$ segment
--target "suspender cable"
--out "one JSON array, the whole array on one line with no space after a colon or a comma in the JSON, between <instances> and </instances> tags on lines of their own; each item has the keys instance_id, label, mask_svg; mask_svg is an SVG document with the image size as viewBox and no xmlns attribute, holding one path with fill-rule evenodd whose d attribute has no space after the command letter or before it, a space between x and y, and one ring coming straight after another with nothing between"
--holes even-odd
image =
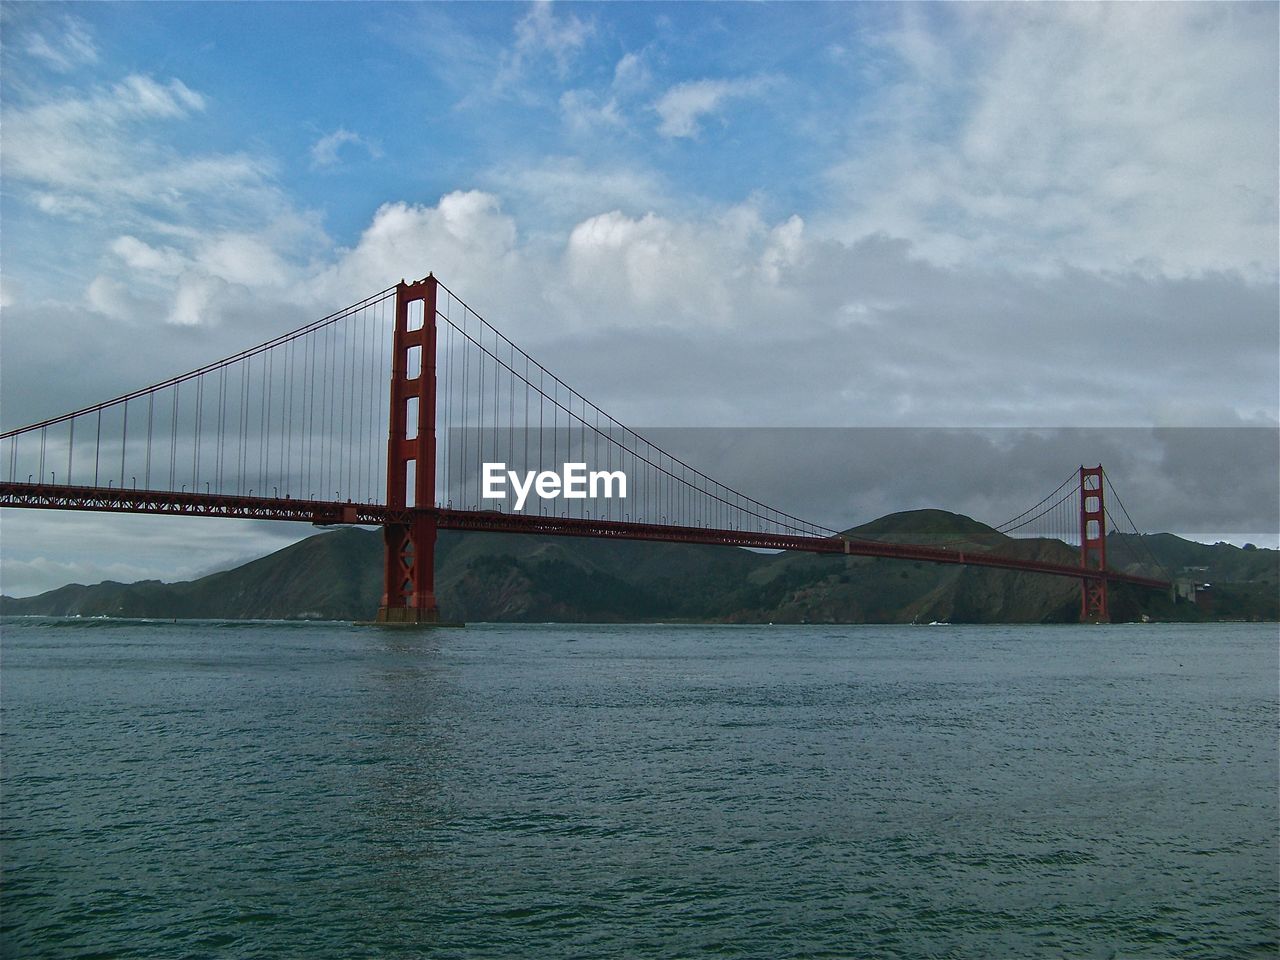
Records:
<instances>
[{"instance_id":1,"label":"suspender cable","mask_svg":"<svg viewBox=\"0 0 1280 960\"><path fill-rule=\"evenodd\" d=\"M125 466L127 443L128 417L128 400L123 402L123 413L120 468L120 488L124 489Z\"/></svg>"}]
</instances>

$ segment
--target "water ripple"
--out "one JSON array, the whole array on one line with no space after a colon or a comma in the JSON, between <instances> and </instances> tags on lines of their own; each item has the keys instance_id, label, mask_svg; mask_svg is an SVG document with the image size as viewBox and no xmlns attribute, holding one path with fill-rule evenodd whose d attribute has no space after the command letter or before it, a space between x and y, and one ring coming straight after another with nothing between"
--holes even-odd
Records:
<instances>
[{"instance_id":1,"label":"water ripple","mask_svg":"<svg viewBox=\"0 0 1280 960\"><path fill-rule=\"evenodd\" d=\"M5 620L0 697L1 952L7 957L887 957L1274 957L1280 950L1277 872L1277 656L1274 627L1026 628L911 628L477 627L411 637L347 625Z\"/></svg>"}]
</instances>

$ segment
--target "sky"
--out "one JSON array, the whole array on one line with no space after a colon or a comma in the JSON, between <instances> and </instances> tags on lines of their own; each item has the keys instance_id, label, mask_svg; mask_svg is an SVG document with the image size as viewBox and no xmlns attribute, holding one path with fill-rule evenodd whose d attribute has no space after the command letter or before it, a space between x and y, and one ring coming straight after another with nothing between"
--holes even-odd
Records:
<instances>
[{"instance_id":1,"label":"sky","mask_svg":"<svg viewBox=\"0 0 1280 960\"><path fill-rule=\"evenodd\" d=\"M434 272L526 350L622 421L639 427L852 428L867 452L828 472L858 479L857 491L799 481L780 455L758 472L761 499L841 527L889 510L938 505L997 523L1046 493L1084 458L1079 431L1106 429L1095 447L1129 462L1133 500L1155 529L1275 544L1280 383L1277 4L822 4L6 3L0 6L0 426L7 429L100 401L262 341L403 279ZM7 511L0 518L0 590L20 596L74 581L186 578L265 553L313 531L284 524ZM1055 431L1074 438L1020 473L1003 456ZM939 428L1006 432L996 445L921 443Z\"/></svg>"}]
</instances>

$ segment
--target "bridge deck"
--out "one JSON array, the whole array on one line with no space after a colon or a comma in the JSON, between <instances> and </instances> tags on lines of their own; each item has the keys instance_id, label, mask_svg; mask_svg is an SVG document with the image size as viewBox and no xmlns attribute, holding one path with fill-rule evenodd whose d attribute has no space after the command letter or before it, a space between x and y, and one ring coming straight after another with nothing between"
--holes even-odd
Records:
<instances>
[{"instance_id":1,"label":"bridge deck","mask_svg":"<svg viewBox=\"0 0 1280 960\"><path fill-rule=\"evenodd\" d=\"M492 512L437 509L436 518L440 529L688 543L795 551L990 567L1168 590L1169 582L1115 571L1084 571L1080 566L1009 557L979 550L893 543L838 537L791 536L740 530ZM9 482L0 481L0 507L8 507L283 520L325 525L381 525L408 520L413 511L394 511L380 504L254 496L234 496L183 491L176 492Z\"/></svg>"}]
</instances>

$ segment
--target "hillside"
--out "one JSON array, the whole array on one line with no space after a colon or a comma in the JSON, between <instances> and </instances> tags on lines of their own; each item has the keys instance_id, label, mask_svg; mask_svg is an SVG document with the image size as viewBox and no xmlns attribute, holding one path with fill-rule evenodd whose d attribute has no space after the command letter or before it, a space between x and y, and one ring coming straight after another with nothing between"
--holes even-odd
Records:
<instances>
[{"instance_id":1,"label":"hillside","mask_svg":"<svg viewBox=\"0 0 1280 960\"><path fill-rule=\"evenodd\" d=\"M437 593L448 617L470 621L563 622L675 620L737 622L1072 622L1078 617L1079 589L1075 581L1019 572L901 561L794 553L762 554L729 547L441 532L437 555ZM369 619L380 601L382 542L380 532L347 528L324 532L245 565L188 582L69 585L32 598L0 598L0 612L7 615L108 616L174 618ZM1114 619L1280 618L1277 551L1200 544L1163 534L1140 538L1112 535L1112 562L1123 569L1153 571L1138 561L1150 554L1174 573L1184 567L1205 567L1194 576L1215 583L1212 613L1146 590L1112 589ZM933 509L889 515L846 532L861 538L961 546L1065 563L1074 562L1076 552L1057 540L1012 540L969 518Z\"/></svg>"}]
</instances>

